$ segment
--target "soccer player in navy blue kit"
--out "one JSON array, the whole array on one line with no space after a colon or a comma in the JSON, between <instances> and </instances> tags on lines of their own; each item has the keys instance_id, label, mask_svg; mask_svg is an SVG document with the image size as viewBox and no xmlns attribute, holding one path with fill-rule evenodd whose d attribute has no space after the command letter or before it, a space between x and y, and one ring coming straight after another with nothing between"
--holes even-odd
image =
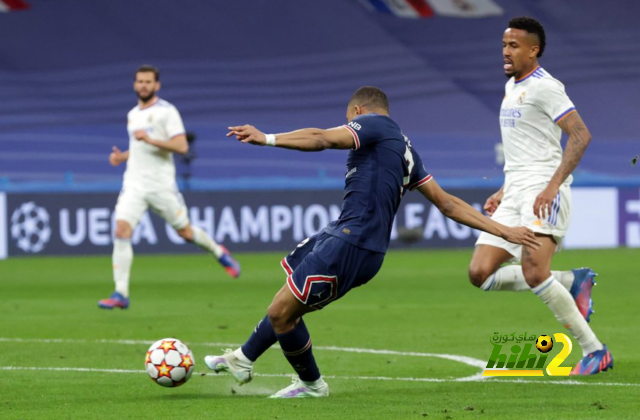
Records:
<instances>
[{"instance_id":1,"label":"soccer player in navy blue kit","mask_svg":"<svg viewBox=\"0 0 640 420\"><path fill-rule=\"evenodd\" d=\"M345 295L350 290L364 284L373 278L381 267L388 246L393 221L403 194L408 190L416 189L437 206L443 214L458 222L493 234L511 242L536 247L538 243L532 231L524 227L508 228L482 215L465 202L443 191L424 167L420 158L398 126L389 116L388 100L383 91L373 87L362 87L355 92L348 104L346 125L326 130L310 128L281 134L265 134L250 125L231 127L227 136L234 136L243 143L272 146L305 151L319 151L327 149L351 149L348 159L342 211L338 220L331 223L319 233L305 240L280 263L287 274L286 283L273 299L266 315L243 346L222 356L205 356L205 362L209 368L217 372L227 371L241 384L248 383L252 378L253 363L269 348L278 341L285 356L298 375L293 384L272 395L271 398L325 397L329 395L329 387L321 376L313 355L310 336L303 319L303 315L322 308Z\"/></svg>"}]
</instances>

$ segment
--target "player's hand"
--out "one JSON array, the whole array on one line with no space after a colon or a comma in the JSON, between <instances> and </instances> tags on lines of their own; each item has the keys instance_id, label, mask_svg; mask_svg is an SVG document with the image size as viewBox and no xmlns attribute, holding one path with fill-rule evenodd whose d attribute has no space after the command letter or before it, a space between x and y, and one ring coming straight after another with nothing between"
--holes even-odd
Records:
<instances>
[{"instance_id":1,"label":"player's hand","mask_svg":"<svg viewBox=\"0 0 640 420\"><path fill-rule=\"evenodd\" d=\"M145 130L135 130L133 134L136 139L140 141L148 142L149 137L148 136Z\"/></svg>"},{"instance_id":2,"label":"player's hand","mask_svg":"<svg viewBox=\"0 0 640 420\"><path fill-rule=\"evenodd\" d=\"M494 214L501 202L503 195L502 188L501 190L490 196L486 201L483 207L484 210L488 216L492 216Z\"/></svg>"},{"instance_id":3,"label":"player's hand","mask_svg":"<svg viewBox=\"0 0 640 420\"><path fill-rule=\"evenodd\" d=\"M509 242L529 247L534 249L538 249L542 245L537 239L533 231L525 227L508 227L502 238Z\"/></svg>"},{"instance_id":4,"label":"player's hand","mask_svg":"<svg viewBox=\"0 0 640 420\"><path fill-rule=\"evenodd\" d=\"M113 167L117 166L123 162L125 161L124 156L124 155L117 147L113 146L112 151L112 152L109 157L109 162Z\"/></svg>"},{"instance_id":5,"label":"player's hand","mask_svg":"<svg viewBox=\"0 0 640 420\"><path fill-rule=\"evenodd\" d=\"M536 198L534 202L533 208L533 212L536 217L541 220L545 220L550 214L552 210L552 204L558 193L559 189L549 184Z\"/></svg>"},{"instance_id":6,"label":"player's hand","mask_svg":"<svg viewBox=\"0 0 640 420\"><path fill-rule=\"evenodd\" d=\"M265 134L253 126L249 125L244 125L242 126L232 126L227 128L231 131L225 136L230 137L235 136L237 140L238 140L244 143L248 143L262 146L266 145L266 138Z\"/></svg>"}]
</instances>

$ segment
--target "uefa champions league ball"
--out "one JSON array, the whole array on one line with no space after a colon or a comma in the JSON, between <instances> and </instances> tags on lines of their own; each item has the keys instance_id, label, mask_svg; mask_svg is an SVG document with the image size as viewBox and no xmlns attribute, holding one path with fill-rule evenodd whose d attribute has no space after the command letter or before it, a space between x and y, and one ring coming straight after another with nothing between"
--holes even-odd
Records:
<instances>
[{"instance_id":1,"label":"uefa champions league ball","mask_svg":"<svg viewBox=\"0 0 640 420\"><path fill-rule=\"evenodd\" d=\"M194 358L190 349L180 340L173 338L164 338L153 343L147 352L145 360L145 368L151 379L158 384L167 387L176 387L185 383L191 376L194 370Z\"/></svg>"}]
</instances>

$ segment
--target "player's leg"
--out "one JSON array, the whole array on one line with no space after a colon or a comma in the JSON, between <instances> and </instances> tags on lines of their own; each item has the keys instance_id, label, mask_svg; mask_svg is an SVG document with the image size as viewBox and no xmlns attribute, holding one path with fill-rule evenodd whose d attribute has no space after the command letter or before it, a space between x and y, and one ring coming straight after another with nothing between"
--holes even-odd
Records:
<instances>
[{"instance_id":1,"label":"player's leg","mask_svg":"<svg viewBox=\"0 0 640 420\"><path fill-rule=\"evenodd\" d=\"M473 285L485 291L527 291L531 289L526 281L522 268L520 264L502 265L513 260L513 255L501 247L497 240L495 245L488 245L482 244L476 245L469 267L469 279ZM589 279L596 275L589 268L584 268L567 271L551 271L555 278L568 290L572 291L581 285L586 286Z\"/></svg>"},{"instance_id":2,"label":"player's leg","mask_svg":"<svg viewBox=\"0 0 640 420\"><path fill-rule=\"evenodd\" d=\"M476 248L469 269L469 276L471 283L485 291L525 291L530 289L520 265L508 265L500 267L504 263L510 261L510 255L515 260L519 260L522 251L521 246L510 243L501 238L482 232L476 243ZM492 219L507 226L535 226L536 219L532 211L533 203L537 194L544 186L529 191L506 197L493 215ZM554 276L572 295L584 317L588 322L592 312L591 289L594 282L595 273L588 268L566 271L552 271ZM557 233L567 229L570 212L570 191L564 186L561 190L564 204L556 206L553 221L554 225L549 224Z\"/></svg>"},{"instance_id":3,"label":"player's leg","mask_svg":"<svg viewBox=\"0 0 640 420\"><path fill-rule=\"evenodd\" d=\"M204 230L197 226L188 224L185 227L176 229L177 233L184 239L189 242L193 243L202 249L214 255L218 261L229 275L234 278L239 277L241 270L240 264L233 257L226 247L215 242Z\"/></svg>"},{"instance_id":4,"label":"player's leg","mask_svg":"<svg viewBox=\"0 0 640 420\"><path fill-rule=\"evenodd\" d=\"M383 262L384 254L358 248L341 239L321 232L312 250L296 267L286 264L295 257L295 251L283 261L283 266L288 273L287 283L275 297L268 311L269 319L285 356L298 375L297 379L289 386L272 395L271 398L321 397L329 395L329 388L322 377L313 355L311 338L305 324L303 315L316 309L321 309L334 301L339 299L352 289L366 283L376 275Z\"/></svg>"},{"instance_id":5,"label":"player's leg","mask_svg":"<svg viewBox=\"0 0 640 420\"><path fill-rule=\"evenodd\" d=\"M240 347L235 350L228 350L225 354L220 356L210 355L205 357L205 364L211 369L217 372L228 372L241 384L251 382L253 365L263 353L278 341L268 316L267 314L257 324L247 341ZM299 244L295 250L282 260L281 265L287 276L303 261L307 254L313 250L316 242L317 236L313 236L306 239Z\"/></svg>"},{"instance_id":6,"label":"player's leg","mask_svg":"<svg viewBox=\"0 0 640 420\"><path fill-rule=\"evenodd\" d=\"M253 369L253 365L263 353L278 341L278 340L267 314L263 319L259 321L249 338L242 346L234 350L228 349L223 356L207 355L204 359L206 365L217 373L224 372L231 374L240 385L246 384L252 380Z\"/></svg>"},{"instance_id":7,"label":"player's leg","mask_svg":"<svg viewBox=\"0 0 640 420\"><path fill-rule=\"evenodd\" d=\"M115 285L115 290L127 298L129 295L129 286L130 272L133 260L133 251L131 243L131 238L133 230L132 226L126 220L116 220L116 228L114 234L114 248L112 258L114 279Z\"/></svg>"},{"instance_id":8,"label":"player's leg","mask_svg":"<svg viewBox=\"0 0 640 420\"><path fill-rule=\"evenodd\" d=\"M190 224L188 216L188 211L182 195L176 190L167 190L151 194L149 197L152 209L160 215L166 222L170 224L183 239L196 245L200 248L214 256L230 276L236 278L240 275L240 264L234 259L226 248L216 242L201 228Z\"/></svg>"},{"instance_id":9,"label":"player's leg","mask_svg":"<svg viewBox=\"0 0 640 420\"><path fill-rule=\"evenodd\" d=\"M536 234L541 245L538 249L523 247L522 264L524 275L533 292L546 304L560 323L567 328L578 341L586 358L591 354L598 354L604 351L608 353L591 329L577 307L570 292L557 281L550 271L551 260L556 249L556 243L551 236Z\"/></svg>"},{"instance_id":10,"label":"player's leg","mask_svg":"<svg viewBox=\"0 0 640 420\"><path fill-rule=\"evenodd\" d=\"M322 378L313 353L311 337L303 319L303 315L316 309L305 305L295 298L288 286L284 286L276 295L268 310L268 317L284 355L298 375L298 379L289 386L275 393L270 398L324 397L329 395L329 387Z\"/></svg>"},{"instance_id":11,"label":"player's leg","mask_svg":"<svg viewBox=\"0 0 640 420\"><path fill-rule=\"evenodd\" d=\"M561 251L563 241L570 224L571 208L571 191L569 187L564 185L560 187L559 191L544 219L540 221L533 213L533 206L537 196L547 185L537 185L532 187L522 195L520 202L521 224L529 227L536 232L549 237L549 253ZM550 273L571 295L584 319L589 323L593 305L591 295L596 274L589 268L582 268L561 272L554 271ZM550 264L552 256L545 256ZM523 272L524 277L528 275ZM544 271L543 275L548 274Z\"/></svg>"},{"instance_id":12,"label":"player's leg","mask_svg":"<svg viewBox=\"0 0 640 420\"><path fill-rule=\"evenodd\" d=\"M114 244L112 256L113 279L115 284L115 290L109 298L101 300L98 304L100 308L109 309L118 308L127 309L129 305L129 292L130 272L133 260L133 251L131 243L131 238L133 230L146 210L147 210L147 204L145 200L144 193L128 189L121 192L117 202L115 210L116 228L114 234Z\"/></svg>"},{"instance_id":13,"label":"player's leg","mask_svg":"<svg viewBox=\"0 0 640 420\"><path fill-rule=\"evenodd\" d=\"M520 266L511 266L500 267L505 263L513 259L513 255L506 250L494 245L478 244L475 248L469 267L468 275L470 280L473 285L486 291L497 290L523 290L523 286L513 280L515 268L521 272ZM523 278L524 288L529 289Z\"/></svg>"},{"instance_id":14,"label":"player's leg","mask_svg":"<svg viewBox=\"0 0 640 420\"><path fill-rule=\"evenodd\" d=\"M501 266L510 261L518 259L521 252L521 246L507 242L503 239L482 231L476 242L476 247L469 266L469 279L473 285L485 291L491 291L506 290L511 291L528 290L529 288L524 279L517 281L517 271L521 268L517 266ZM521 225L517 197L510 193L505 195L502 202L491 218L498 223L511 227Z\"/></svg>"}]
</instances>

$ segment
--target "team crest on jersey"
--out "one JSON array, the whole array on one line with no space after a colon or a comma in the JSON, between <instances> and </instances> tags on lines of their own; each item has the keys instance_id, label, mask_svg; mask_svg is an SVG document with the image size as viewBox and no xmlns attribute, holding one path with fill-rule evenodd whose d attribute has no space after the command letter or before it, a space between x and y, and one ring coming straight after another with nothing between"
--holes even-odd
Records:
<instances>
[{"instance_id":1,"label":"team crest on jersey","mask_svg":"<svg viewBox=\"0 0 640 420\"><path fill-rule=\"evenodd\" d=\"M518 96L517 102L519 105L523 105L525 101L526 95L526 90L524 93L523 91L519 97Z\"/></svg>"},{"instance_id":2,"label":"team crest on jersey","mask_svg":"<svg viewBox=\"0 0 640 420\"><path fill-rule=\"evenodd\" d=\"M153 115L151 113L148 117L148 122L151 123L152 123L153 119Z\"/></svg>"}]
</instances>

